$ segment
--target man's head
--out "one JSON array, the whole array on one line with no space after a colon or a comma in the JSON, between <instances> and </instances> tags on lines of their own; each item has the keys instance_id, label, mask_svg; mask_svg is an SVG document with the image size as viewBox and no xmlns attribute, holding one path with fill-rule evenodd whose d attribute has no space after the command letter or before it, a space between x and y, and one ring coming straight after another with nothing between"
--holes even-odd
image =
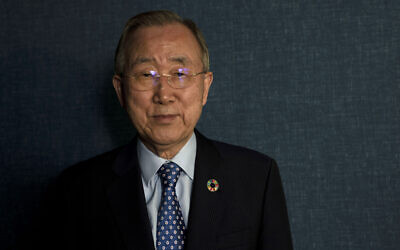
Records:
<instances>
[{"instance_id":1,"label":"man's head","mask_svg":"<svg viewBox=\"0 0 400 250\"><path fill-rule=\"evenodd\" d=\"M113 78L113 84L121 104L125 108L141 139L148 148L158 155L165 158L172 158L184 145L190 137L201 114L202 108L206 103L209 89L213 78L212 73L208 71L208 52L200 32L192 21L184 21L174 13L167 11L158 11L141 14L129 20L121 37L116 54L115 67L115 74ZM190 23L189 27L186 23Z\"/></svg>"}]
</instances>

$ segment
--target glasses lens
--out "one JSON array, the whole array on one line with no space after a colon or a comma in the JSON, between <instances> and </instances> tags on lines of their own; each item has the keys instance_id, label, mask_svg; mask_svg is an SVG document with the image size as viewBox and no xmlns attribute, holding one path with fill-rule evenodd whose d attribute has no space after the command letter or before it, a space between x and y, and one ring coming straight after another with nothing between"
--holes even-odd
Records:
<instances>
[{"instance_id":1,"label":"glasses lens","mask_svg":"<svg viewBox=\"0 0 400 250\"><path fill-rule=\"evenodd\" d=\"M137 90L143 91L144 90L149 90L153 88L157 85L158 80L157 79L157 72L152 70L148 71L149 72L136 73L134 77L134 81L132 81L132 87Z\"/></svg>"},{"instance_id":2,"label":"glasses lens","mask_svg":"<svg viewBox=\"0 0 400 250\"><path fill-rule=\"evenodd\" d=\"M188 80L187 82L187 76L183 75L182 76L178 76L174 75L176 76L171 76L170 79L170 85L171 83L172 87L177 88L184 88L187 84Z\"/></svg>"},{"instance_id":3,"label":"glasses lens","mask_svg":"<svg viewBox=\"0 0 400 250\"><path fill-rule=\"evenodd\" d=\"M187 68L176 68L178 69L171 70L169 74L163 74L160 76L157 71L151 70L141 73L136 73L134 77L136 79L132 83L132 87L137 90L148 90L152 89L158 85L161 79L160 78L164 77L168 79L168 82L171 87L178 89L188 87L191 83L193 77L200 73L193 74L191 70Z\"/></svg>"},{"instance_id":4,"label":"glasses lens","mask_svg":"<svg viewBox=\"0 0 400 250\"><path fill-rule=\"evenodd\" d=\"M171 72L170 80L170 84L175 88L183 88L187 86L190 82L191 71L187 68L179 68Z\"/></svg>"}]
</instances>

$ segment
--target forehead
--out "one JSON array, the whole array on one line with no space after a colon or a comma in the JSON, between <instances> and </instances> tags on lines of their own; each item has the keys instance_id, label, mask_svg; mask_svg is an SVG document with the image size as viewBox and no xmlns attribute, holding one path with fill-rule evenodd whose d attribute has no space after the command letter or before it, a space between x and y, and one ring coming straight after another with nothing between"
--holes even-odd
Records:
<instances>
[{"instance_id":1,"label":"forehead","mask_svg":"<svg viewBox=\"0 0 400 250\"><path fill-rule=\"evenodd\" d=\"M172 57L177 57L186 58L194 63L199 63L201 59L201 51L200 46L192 32L185 26L179 23L170 24L158 26L141 27L134 32L129 40L130 49L128 51L129 64L143 58L149 59L160 62Z\"/></svg>"}]
</instances>

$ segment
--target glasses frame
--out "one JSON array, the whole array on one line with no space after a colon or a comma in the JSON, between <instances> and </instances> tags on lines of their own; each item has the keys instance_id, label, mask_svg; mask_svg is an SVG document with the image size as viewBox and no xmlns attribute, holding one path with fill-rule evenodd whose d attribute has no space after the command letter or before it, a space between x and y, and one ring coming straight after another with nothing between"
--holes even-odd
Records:
<instances>
[{"instance_id":1,"label":"glasses frame","mask_svg":"<svg viewBox=\"0 0 400 250\"><path fill-rule=\"evenodd\" d=\"M170 87L174 89L182 89L186 88L190 86L190 84L186 86L180 88L178 87L174 87L171 82L170 78L174 76L170 74L157 74L152 76L156 84L154 84L152 88L146 89L137 89L133 87L135 90L140 91L145 91L153 89L159 85L160 83L161 77L163 77L163 76L167 78L167 82ZM121 74L121 77L125 77L132 78L136 80L137 78L141 73L134 73L130 74ZM207 71L201 71L201 72L190 74L185 75L185 77L192 78L197 76L201 74L205 74L209 72Z\"/></svg>"}]
</instances>

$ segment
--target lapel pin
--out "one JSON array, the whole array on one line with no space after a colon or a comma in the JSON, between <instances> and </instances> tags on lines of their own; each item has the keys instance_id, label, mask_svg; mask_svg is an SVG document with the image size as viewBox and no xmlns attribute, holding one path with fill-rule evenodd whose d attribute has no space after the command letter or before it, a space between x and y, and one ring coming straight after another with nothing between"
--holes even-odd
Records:
<instances>
[{"instance_id":1,"label":"lapel pin","mask_svg":"<svg viewBox=\"0 0 400 250\"><path fill-rule=\"evenodd\" d=\"M210 192L214 192L218 191L219 187L219 185L218 181L214 179L210 179L209 181L208 179L207 186L207 187Z\"/></svg>"}]
</instances>

